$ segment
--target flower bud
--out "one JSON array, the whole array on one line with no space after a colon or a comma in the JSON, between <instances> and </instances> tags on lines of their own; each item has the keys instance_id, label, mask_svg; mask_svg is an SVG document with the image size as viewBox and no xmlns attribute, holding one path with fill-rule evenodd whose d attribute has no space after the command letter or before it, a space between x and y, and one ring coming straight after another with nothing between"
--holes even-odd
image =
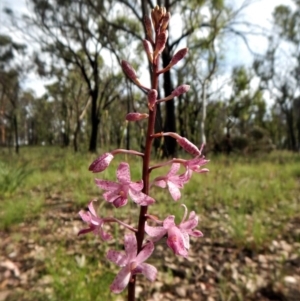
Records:
<instances>
[{"instance_id":1,"label":"flower bud","mask_svg":"<svg viewBox=\"0 0 300 301\"><path fill-rule=\"evenodd\" d=\"M162 19L161 32L165 31L167 29L169 22L170 18L170 14L168 11Z\"/></svg>"},{"instance_id":2,"label":"flower bud","mask_svg":"<svg viewBox=\"0 0 300 301\"><path fill-rule=\"evenodd\" d=\"M157 90L153 89L151 89L148 93L148 106L149 110L151 110L152 111L157 99L157 94L158 96Z\"/></svg>"},{"instance_id":3,"label":"flower bud","mask_svg":"<svg viewBox=\"0 0 300 301\"><path fill-rule=\"evenodd\" d=\"M151 42L153 42L153 38L152 23L150 18L148 18L150 17L146 15L144 18L144 23L146 31L146 34L148 38Z\"/></svg>"},{"instance_id":4,"label":"flower bud","mask_svg":"<svg viewBox=\"0 0 300 301\"><path fill-rule=\"evenodd\" d=\"M172 57L172 58L169 64L170 65L172 65L169 67L176 65L180 60L184 58L184 57L187 53L188 52L188 48L184 48L180 50Z\"/></svg>"},{"instance_id":5,"label":"flower bud","mask_svg":"<svg viewBox=\"0 0 300 301\"><path fill-rule=\"evenodd\" d=\"M149 117L149 115L145 113L131 112L132 113L128 113L126 116L126 120L129 121L136 121L144 119Z\"/></svg>"},{"instance_id":6,"label":"flower bud","mask_svg":"<svg viewBox=\"0 0 300 301\"><path fill-rule=\"evenodd\" d=\"M148 58L151 63L153 62L153 51L151 43L147 40L143 40L144 50L145 48L146 53Z\"/></svg>"},{"instance_id":7,"label":"flower bud","mask_svg":"<svg viewBox=\"0 0 300 301\"><path fill-rule=\"evenodd\" d=\"M196 146L187 139L183 137L181 137L177 139L178 144L185 150L189 153L193 155L193 156L197 156L201 155L201 153L197 146Z\"/></svg>"},{"instance_id":8,"label":"flower bud","mask_svg":"<svg viewBox=\"0 0 300 301\"><path fill-rule=\"evenodd\" d=\"M166 11L165 7L159 7L157 4L154 9L151 12L152 23L153 23L155 31L156 30L158 30L162 19L166 13Z\"/></svg>"},{"instance_id":9,"label":"flower bud","mask_svg":"<svg viewBox=\"0 0 300 301\"><path fill-rule=\"evenodd\" d=\"M133 81L135 81L137 78L136 71L134 69L127 61L123 60L122 59L121 64L122 68L124 72L128 77L130 79Z\"/></svg>"},{"instance_id":10,"label":"flower bud","mask_svg":"<svg viewBox=\"0 0 300 301\"><path fill-rule=\"evenodd\" d=\"M111 153L105 153L98 158L89 166L89 170L93 172L94 173L101 172L105 170L107 168L114 157Z\"/></svg>"},{"instance_id":11,"label":"flower bud","mask_svg":"<svg viewBox=\"0 0 300 301\"><path fill-rule=\"evenodd\" d=\"M155 60L156 59L158 55L162 53L165 47L166 42L168 37L168 32L167 30L165 31L160 33L157 37L155 51L153 56Z\"/></svg>"},{"instance_id":12,"label":"flower bud","mask_svg":"<svg viewBox=\"0 0 300 301\"><path fill-rule=\"evenodd\" d=\"M178 86L175 90L174 88L173 92L170 94L174 97L178 96L187 92L190 88L190 86L188 85L180 85L182 86Z\"/></svg>"}]
</instances>

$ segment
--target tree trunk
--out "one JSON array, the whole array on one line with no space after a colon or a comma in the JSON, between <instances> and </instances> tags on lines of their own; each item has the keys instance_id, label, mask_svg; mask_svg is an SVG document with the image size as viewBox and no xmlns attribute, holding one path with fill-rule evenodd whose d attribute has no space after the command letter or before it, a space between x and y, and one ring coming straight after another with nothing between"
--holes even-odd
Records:
<instances>
[{"instance_id":1,"label":"tree trunk","mask_svg":"<svg viewBox=\"0 0 300 301\"><path fill-rule=\"evenodd\" d=\"M19 152L19 143L18 130L18 126L17 117L14 113L13 122L14 126L15 142L15 151L17 155Z\"/></svg>"},{"instance_id":2,"label":"tree trunk","mask_svg":"<svg viewBox=\"0 0 300 301\"><path fill-rule=\"evenodd\" d=\"M98 129L99 123L100 121L97 112L97 103L98 93L93 91L91 98L92 103L91 106L91 133L89 147L89 152L91 152L95 153L97 151L97 147Z\"/></svg>"},{"instance_id":3,"label":"tree trunk","mask_svg":"<svg viewBox=\"0 0 300 301\"><path fill-rule=\"evenodd\" d=\"M292 151L296 151L297 149L296 143L296 139L294 129L294 125L293 110L291 109L287 109L286 112L286 119L287 123L288 137L290 148Z\"/></svg>"},{"instance_id":4,"label":"tree trunk","mask_svg":"<svg viewBox=\"0 0 300 301\"><path fill-rule=\"evenodd\" d=\"M206 115L206 101L207 103L206 94L206 80L204 80L202 84L202 96L201 94L202 102L202 112L200 128L201 130L201 136L200 143L206 145L205 125Z\"/></svg>"},{"instance_id":5,"label":"tree trunk","mask_svg":"<svg viewBox=\"0 0 300 301\"><path fill-rule=\"evenodd\" d=\"M176 123L175 110L174 99L165 102L165 113L164 132L176 132ZM166 157L176 157L176 150L177 144L175 139L171 137L165 137L164 141L164 145L163 156ZM165 97L171 94L173 90L171 75L170 71L164 72L164 83L163 85ZM162 54L163 68L167 66L172 58L169 51L169 46L168 41Z\"/></svg>"},{"instance_id":6,"label":"tree trunk","mask_svg":"<svg viewBox=\"0 0 300 301\"><path fill-rule=\"evenodd\" d=\"M74 132L74 137L73 142L74 152L78 152L78 135L80 131L81 126L81 122L82 121L78 120L76 126L76 128Z\"/></svg>"}]
</instances>

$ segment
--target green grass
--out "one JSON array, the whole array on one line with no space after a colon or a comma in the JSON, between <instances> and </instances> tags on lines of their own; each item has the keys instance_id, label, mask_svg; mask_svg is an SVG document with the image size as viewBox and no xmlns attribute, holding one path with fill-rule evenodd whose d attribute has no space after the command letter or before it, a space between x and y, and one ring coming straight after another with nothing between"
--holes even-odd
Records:
<instances>
[{"instance_id":1,"label":"green grass","mask_svg":"<svg viewBox=\"0 0 300 301\"><path fill-rule=\"evenodd\" d=\"M212 160L207 166L211 171L207 174L194 174L191 181L186 184L180 202L173 202L167 190L155 187L151 192L157 203L148 211L162 219L171 214L175 214L177 222L181 220L184 209L179 205L184 202L190 210L195 210L200 218L199 229L216 241L228 241L238 248L250 248L257 251L265 248L272 240L289 234L285 229L286 222L299 216L300 208L300 155L285 152L276 152L258 157L208 157ZM126 218L132 226L136 224L137 213L135 205L131 200L123 210L116 210L101 201L101 192L94 184L94 177L116 180L116 169L121 160L129 160L133 180L139 180L141 176L140 159L136 159L131 156L121 156L114 159L110 167L101 174L92 174L86 168L97 156L85 153L74 154L70 149L36 147L38 148L22 148L19 156L0 149L0 230L15 231L20 223L36 221L41 230L46 231L48 226L43 214L48 208L48 201L58 198L61 203L71 203L74 216L93 198L100 198L99 207L102 216L113 215L119 218ZM116 273L101 260L104 253L103 247L94 257L83 248L72 255L67 255L69 247L57 242L58 247L47 252L45 273L51 277L50 289L47 299L42 295L31 296L34 300L114 300L108 293L108 287ZM91 235L83 237L88 247L95 243L95 238ZM122 231L117 226L113 228L114 235L120 236ZM59 231L59 225L53 225L53 232ZM47 240L36 233L36 239ZM118 247L116 239L114 248ZM164 173L169 170L165 166Z\"/></svg>"}]
</instances>

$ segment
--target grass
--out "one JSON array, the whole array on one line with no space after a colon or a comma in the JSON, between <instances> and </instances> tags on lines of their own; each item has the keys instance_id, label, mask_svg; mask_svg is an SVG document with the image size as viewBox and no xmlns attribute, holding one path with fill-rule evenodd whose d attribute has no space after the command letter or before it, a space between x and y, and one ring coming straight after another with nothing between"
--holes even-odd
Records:
<instances>
[{"instance_id":1,"label":"grass","mask_svg":"<svg viewBox=\"0 0 300 301\"><path fill-rule=\"evenodd\" d=\"M234 245L239 248L263 249L274 239L284 235L285 223L289 220L299 217L300 205L299 183L300 179L300 155L285 152L276 152L260 157L210 157L211 161L207 166L210 170L209 174L194 175L192 179L184 188L180 202L174 202L166 191L160 188L154 188L152 196L156 199L157 204L153 208L152 213L163 219L170 214L174 214L179 222L183 213L183 208L179 206L181 202L186 204L191 210L195 210L200 217L199 229L216 240L224 240L224 236ZM90 199L101 196L99 189L93 183L94 176L86 169L96 156L84 153L75 154L69 150L46 147L22 148L19 156L12 154L6 150L0 150L0 230L10 231L13 233L20 223L25 223L35 219L41 229L48 229L43 213L47 208L47 200L59 199L63 203L71 203L75 217L79 209L84 208ZM46 273L51 276L51 289L47 298L41 297L41 300L113 300L107 289L115 274L109 267L98 261L104 253L103 250L94 258L83 249L70 256L66 256L67 248L58 242L57 247L48 252L46 258ZM119 162L125 159L130 161L133 180L139 180L141 176L139 161L132 157L120 157L114 160L108 169L96 177L116 180L115 172ZM124 210L115 210L100 201L101 216L116 214L118 218L125 217L135 224L134 204L130 201ZM84 240L89 244L94 243L95 238L85 235ZM119 235L119 229L115 226L113 234ZM59 230L57 225L52 228ZM40 300L37 295L34 300Z\"/></svg>"}]
</instances>

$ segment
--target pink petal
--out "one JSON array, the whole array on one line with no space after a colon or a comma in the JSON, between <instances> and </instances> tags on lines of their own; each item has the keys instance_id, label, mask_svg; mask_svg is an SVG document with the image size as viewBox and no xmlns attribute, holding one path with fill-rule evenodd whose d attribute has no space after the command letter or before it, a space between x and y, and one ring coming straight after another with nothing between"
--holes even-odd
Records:
<instances>
[{"instance_id":1,"label":"pink petal","mask_svg":"<svg viewBox=\"0 0 300 301\"><path fill-rule=\"evenodd\" d=\"M116 191L108 191L103 194L104 199L109 202L111 203L115 201L116 199L120 197L119 190L114 190Z\"/></svg>"},{"instance_id":2,"label":"pink petal","mask_svg":"<svg viewBox=\"0 0 300 301\"><path fill-rule=\"evenodd\" d=\"M187 257L188 253L185 247L184 243L184 239L182 233L176 226L171 228L168 231L168 235L167 244L173 251L176 255L180 255L184 257Z\"/></svg>"},{"instance_id":3,"label":"pink petal","mask_svg":"<svg viewBox=\"0 0 300 301\"><path fill-rule=\"evenodd\" d=\"M126 254L124 254L124 252L117 251L113 250L109 250L107 253L107 256L106 256L108 260L116 264L121 267L125 266L128 262L128 260Z\"/></svg>"},{"instance_id":4,"label":"pink petal","mask_svg":"<svg viewBox=\"0 0 300 301\"><path fill-rule=\"evenodd\" d=\"M131 181L130 173L129 164L125 162L121 162L117 170L117 178L120 183L125 184L129 184Z\"/></svg>"},{"instance_id":5,"label":"pink petal","mask_svg":"<svg viewBox=\"0 0 300 301\"><path fill-rule=\"evenodd\" d=\"M141 191L143 189L144 183L143 185L143 180L141 180L137 182L131 182L129 186L131 188L135 190L136 191Z\"/></svg>"},{"instance_id":6,"label":"pink petal","mask_svg":"<svg viewBox=\"0 0 300 301\"><path fill-rule=\"evenodd\" d=\"M198 225L198 218L197 216L193 216L191 219L191 214L189 218L186 222L180 223L179 228L181 229L190 230L194 228Z\"/></svg>"},{"instance_id":7,"label":"pink petal","mask_svg":"<svg viewBox=\"0 0 300 301\"><path fill-rule=\"evenodd\" d=\"M102 240L107 241L111 239L112 237L111 235L105 232L104 232L102 227L100 227L99 230L100 233L99 233Z\"/></svg>"},{"instance_id":8,"label":"pink petal","mask_svg":"<svg viewBox=\"0 0 300 301\"><path fill-rule=\"evenodd\" d=\"M124 197L120 196L118 197L112 202L115 207L115 208L119 208L122 207L126 205L128 201L127 197Z\"/></svg>"},{"instance_id":9,"label":"pink petal","mask_svg":"<svg viewBox=\"0 0 300 301\"><path fill-rule=\"evenodd\" d=\"M159 187L164 188L166 187L166 181L164 180L158 180L154 179L154 185Z\"/></svg>"},{"instance_id":10,"label":"pink petal","mask_svg":"<svg viewBox=\"0 0 300 301\"><path fill-rule=\"evenodd\" d=\"M163 225L164 228L167 229L171 228L175 226L175 216L171 215L172 216L169 216L164 220Z\"/></svg>"},{"instance_id":11,"label":"pink petal","mask_svg":"<svg viewBox=\"0 0 300 301\"><path fill-rule=\"evenodd\" d=\"M185 249L186 249L188 250L190 246L190 239L188 233L184 231L181 231L182 236L184 244Z\"/></svg>"},{"instance_id":12,"label":"pink petal","mask_svg":"<svg viewBox=\"0 0 300 301\"><path fill-rule=\"evenodd\" d=\"M98 187L105 190L114 190L120 187L120 184L118 183L106 180L99 179L95 179L95 182Z\"/></svg>"},{"instance_id":13,"label":"pink petal","mask_svg":"<svg viewBox=\"0 0 300 301\"><path fill-rule=\"evenodd\" d=\"M135 260L137 264L138 265L143 262L147 260L150 257L154 250L154 246L153 242L149 241L149 242L145 244L145 245L138 255L137 256Z\"/></svg>"},{"instance_id":14,"label":"pink petal","mask_svg":"<svg viewBox=\"0 0 300 301\"><path fill-rule=\"evenodd\" d=\"M180 163L173 163L171 166L169 173L168 171L168 176L175 175L178 171L180 168Z\"/></svg>"},{"instance_id":15,"label":"pink petal","mask_svg":"<svg viewBox=\"0 0 300 301\"><path fill-rule=\"evenodd\" d=\"M82 220L87 223L90 223L91 219L91 215L90 212L87 212L83 210L79 210L81 211L78 213Z\"/></svg>"},{"instance_id":16,"label":"pink petal","mask_svg":"<svg viewBox=\"0 0 300 301\"><path fill-rule=\"evenodd\" d=\"M142 263L141 262L140 267L142 270L142 272L141 272L146 278L152 282L155 281L157 274L157 269L152 265L146 263Z\"/></svg>"},{"instance_id":17,"label":"pink petal","mask_svg":"<svg viewBox=\"0 0 300 301\"><path fill-rule=\"evenodd\" d=\"M135 235L131 234L126 234L124 237L124 243L125 251L127 255L128 259L128 263L129 262L134 259L137 255L137 243Z\"/></svg>"},{"instance_id":18,"label":"pink petal","mask_svg":"<svg viewBox=\"0 0 300 301\"><path fill-rule=\"evenodd\" d=\"M170 193L172 197L175 201L179 200L181 196L181 193L178 187L179 186L169 181L168 182L168 188Z\"/></svg>"},{"instance_id":19,"label":"pink petal","mask_svg":"<svg viewBox=\"0 0 300 301\"><path fill-rule=\"evenodd\" d=\"M191 236L196 237L203 237L204 236L202 232L198 230L191 230L189 232L188 230L188 234Z\"/></svg>"},{"instance_id":20,"label":"pink petal","mask_svg":"<svg viewBox=\"0 0 300 301\"><path fill-rule=\"evenodd\" d=\"M90 227L90 228L83 229L79 231L77 235L80 236L78 235L85 234L91 232L95 231L94 230L94 227Z\"/></svg>"},{"instance_id":21,"label":"pink petal","mask_svg":"<svg viewBox=\"0 0 300 301\"><path fill-rule=\"evenodd\" d=\"M133 190L134 189L129 189L128 193L132 200L136 203L142 206L147 206L152 204L156 201L154 199L141 192Z\"/></svg>"},{"instance_id":22,"label":"pink petal","mask_svg":"<svg viewBox=\"0 0 300 301\"><path fill-rule=\"evenodd\" d=\"M149 226L146 222L145 227L145 231L149 236L153 237L153 240L154 242L160 240L167 232L167 230L163 227L155 227Z\"/></svg>"},{"instance_id":23,"label":"pink petal","mask_svg":"<svg viewBox=\"0 0 300 301\"><path fill-rule=\"evenodd\" d=\"M202 158L197 157L192 159L191 159L187 161L187 165L190 166L202 166L208 163L209 161L202 157Z\"/></svg>"},{"instance_id":24,"label":"pink petal","mask_svg":"<svg viewBox=\"0 0 300 301\"><path fill-rule=\"evenodd\" d=\"M121 269L115 278L113 282L110 287L111 291L114 293L121 293L125 288L128 284L131 278L131 272L129 267L127 266L125 266L125 267Z\"/></svg>"},{"instance_id":25,"label":"pink petal","mask_svg":"<svg viewBox=\"0 0 300 301\"><path fill-rule=\"evenodd\" d=\"M88 208L92 215L97 216L97 214L93 206L93 202L96 200L93 200L88 204Z\"/></svg>"}]
</instances>

